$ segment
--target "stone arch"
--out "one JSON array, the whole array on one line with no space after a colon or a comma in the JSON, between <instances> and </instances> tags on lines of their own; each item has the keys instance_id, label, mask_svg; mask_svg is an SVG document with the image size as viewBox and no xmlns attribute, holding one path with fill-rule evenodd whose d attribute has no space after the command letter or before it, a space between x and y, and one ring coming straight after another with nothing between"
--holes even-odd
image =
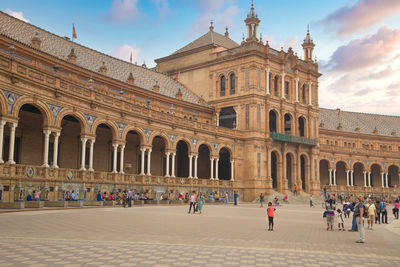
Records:
<instances>
[{"instance_id":1,"label":"stone arch","mask_svg":"<svg viewBox=\"0 0 400 267\"><path fill-rule=\"evenodd\" d=\"M133 126L127 126L124 130L122 134L122 141L125 142L126 142L127 134L131 131L133 131L137 133L139 137L141 145L145 145L146 144L146 140L144 131L140 128Z\"/></svg>"},{"instance_id":2,"label":"stone arch","mask_svg":"<svg viewBox=\"0 0 400 267\"><path fill-rule=\"evenodd\" d=\"M353 182L354 186L363 186L364 184L364 171L368 170L367 169L365 163L361 161L356 161L352 163L353 177Z\"/></svg>"},{"instance_id":3,"label":"stone arch","mask_svg":"<svg viewBox=\"0 0 400 267\"><path fill-rule=\"evenodd\" d=\"M110 120L103 119L101 118L97 118L94 122L92 126L92 133L95 134L98 126L101 124L105 124L106 125L111 129L112 135L113 140L120 140L119 131L117 128L116 124L114 123Z\"/></svg>"},{"instance_id":4,"label":"stone arch","mask_svg":"<svg viewBox=\"0 0 400 267\"><path fill-rule=\"evenodd\" d=\"M301 186L302 190L307 191L309 191L310 185L310 166L310 161L309 157L307 153L300 153L300 163L299 161L300 174Z\"/></svg>"},{"instance_id":5,"label":"stone arch","mask_svg":"<svg viewBox=\"0 0 400 267\"><path fill-rule=\"evenodd\" d=\"M148 146L149 145L151 146L154 139L154 138L158 136L162 138L165 144L167 149L171 149L171 143L169 137L166 133L159 131L154 131L149 138L148 142Z\"/></svg>"},{"instance_id":6,"label":"stone arch","mask_svg":"<svg viewBox=\"0 0 400 267\"><path fill-rule=\"evenodd\" d=\"M294 135L294 127L292 127L296 124L294 122L294 117L290 112L286 112L284 115L284 133Z\"/></svg>"},{"instance_id":7,"label":"stone arch","mask_svg":"<svg viewBox=\"0 0 400 267\"><path fill-rule=\"evenodd\" d=\"M199 143L198 141L196 148L196 152L199 152L200 146L203 145L207 146L210 152L210 157L215 155L214 154L213 152L214 152L213 146L209 143L205 141L200 141Z\"/></svg>"},{"instance_id":8,"label":"stone arch","mask_svg":"<svg viewBox=\"0 0 400 267\"><path fill-rule=\"evenodd\" d=\"M280 183L279 179L280 180L282 176L281 174L282 170L280 169L282 160L281 153L277 150L271 150L270 155L270 173L272 181L272 188L274 189L278 189Z\"/></svg>"},{"instance_id":9,"label":"stone arch","mask_svg":"<svg viewBox=\"0 0 400 267\"><path fill-rule=\"evenodd\" d=\"M394 187L392 186L397 185L398 186L400 182L399 175L400 168L398 165L394 164L388 164L387 172L388 178L388 182L387 186L390 187Z\"/></svg>"},{"instance_id":10,"label":"stone arch","mask_svg":"<svg viewBox=\"0 0 400 267\"><path fill-rule=\"evenodd\" d=\"M381 168L380 169L382 173L385 169L382 163L375 161L373 162L371 162L368 166L368 171L371 171L373 165L377 165Z\"/></svg>"},{"instance_id":11,"label":"stone arch","mask_svg":"<svg viewBox=\"0 0 400 267\"><path fill-rule=\"evenodd\" d=\"M335 168L337 165L337 164L341 162L345 164L346 170L349 170L349 166L347 161L343 159L336 159L334 163Z\"/></svg>"},{"instance_id":12,"label":"stone arch","mask_svg":"<svg viewBox=\"0 0 400 267\"><path fill-rule=\"evenodd\" d=\"M382 173L384 169L382 165L378 163L371 163L369 167L370 175L370 186L373 187L381 187L382 184L381 179L381 173Z\"/></svg>"},{"instance_id":13,"label":"stone arch","mask_svg":"<svg viewBox=\"0 0 400 267\"><path fill-rule=\"evenodd\" d=\"M8 104L3 92L0 90L1 91L0 96L0 109L1 115L9 114L8 113Z\"/></svg>"},{"instance_id":14,"label":"stone arch","mask_svg":"<svg viewBox=\"0 0 400 267\"><path fill-rule=\"evenodd\" d=\"M357 164L357 163L362 165L364 170L367 170L367 168L366 164L362 161L357 161L357 160L353 162L352 163L350 167L352 167L350 168L354 170L355 164Z\"/></svg>"},{"instance_id":15,"label":"stone arch","mask_svg":"<svg viewBox=\"0 0 400 267\"><path fill-rule=\"evenodd\" d=\"M218 178L221 180L230 180L231 178L231 167L232 155L232 151L227 147L225 146L218 150Z\"/></svg>"},{"instance_id":16,"label":"stone arch","mask_svg":"<svg viewBox=\"0 0 400 267\"><path fill-rule=\"evenodd\" d=\"M221 149L225 148L226 149L227 149L230 154L231 160L234 159L234 155L232 147L229 145L221 144L218 148L216 154L217 155L219 155Z\"/></svg>"},{"instance_id":17,"label":"stone arch","mask_svg":"<svg viewBox=\"0 0 400 267\"><path fill-rule=\"evenodd\" d=\"M88 134L89 132L89 127L86 119L83 114L77 111L70 109L63 108L59 113L56 119L55 127L61 128L61 123L64 117L69 115L70 116L75 117L78 121L80 125L81 129L81 134Z\"/></svg>"},{"instance_id":18,"label":"stone arch","mask_svg":"<svg viewBox=\"0 0 400 267\"><path fill-rule=\"evenodd\" d=\"M279 132L280 126L280 112L277 110L273 108L271 109L270 109L268 113L269 125L269 130L270 132ZM274 113L275 117L275 126L273 124L272 118L273 114L271 113ZM274 131L273 126L274 128L275 127L275 131Z\"/></svg>"},{"instance_id":19,"label":"stone arch","mask_svg":"<svg viewBox=\"0 0 400 267\"><path fill-rule=\"evenodd\" d=\"M293 190L296 183L296 158L293 152L287 152L285 156L286 165L285 176L288 182L288 188L289 190Z\"/></svg>"},{"instance_id":20,"label":"stone arch","mask_svg":"<svg viewBox=\"0 0 400 267\"><path fill-rule=\"evenodd\" d=\"M194 152L194 150L192 142L187 138L182 136L178 136L174 141L173 147L175 151L177 149L177 145L179 141L184 141L186 144L187 145L189 154L193 152Z\"/></svg>"},{"instance_id":21,"label":"stone arch","mask_svg":"<svg viewBox=\"0 0 400 267\"><path fill-rule=\"evenodd\" d=\"M210 145L206 142L202 142L198 144L197 153L198 151L198 178L203 178L208 179L212 176L210 176L211 172L211 163L210 159L212 156L212 146Z\"/></svg>"},{"instance_id":22,"label":"stone arch","mask_svg":"<svg viewBox=\"0 0 400 267\"><path fill-rule=\"evenodd\" d=\"M298 129L297 129L299 137L300 136L304 136L304 137L308 136L308 121L306 117L302 115L301 115L297 117L297 125ZM302 124L303 122L303 126Z\"/></svg>"},{"instance_id":23,"label":"stone arch","mask_svg":"<svg viewBox=\"0 0 400 267\"><path fill-rule=\"evenodd\" d=\"M18 117L19 112L22 106L26 104L32 105L33 106L39 109L43 117L43 124L44 126L48 126L52 125L52 117L50 109L47 104L46 104L40 100L35 99L31 97L25 96L21 96L23 97L18 98L13 107L12 114L14 117Z\"/></svg>"},{"instance_id":24,"label":"stone arch","mask_svg":"<svg viewBox=\"0 0 400 267\"><path fill-rule=\"evenodd\" d=\"M347 175L346 171L349 169L348 166L347 162L344 160L338 160L335 162L336 178L336 184L339 185L347 185Z\"/></svg>"}]
</instances>

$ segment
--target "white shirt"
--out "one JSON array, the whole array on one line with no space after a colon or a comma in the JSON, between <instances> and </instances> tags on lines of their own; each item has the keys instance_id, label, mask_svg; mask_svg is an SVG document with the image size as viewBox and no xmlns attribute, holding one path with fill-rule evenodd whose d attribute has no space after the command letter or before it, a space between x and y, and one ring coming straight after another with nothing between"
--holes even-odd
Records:
<instances>
[{"instance_id":1,"label":"white shirt","mask_svg":"<svg viewBox=\"0 0 400 267\"><path fill-rule=\"evenodd\" d=\"M190 200L190 202L194 202L195 200L195 195L191 195Z\"/></svg>"}]
</instances>

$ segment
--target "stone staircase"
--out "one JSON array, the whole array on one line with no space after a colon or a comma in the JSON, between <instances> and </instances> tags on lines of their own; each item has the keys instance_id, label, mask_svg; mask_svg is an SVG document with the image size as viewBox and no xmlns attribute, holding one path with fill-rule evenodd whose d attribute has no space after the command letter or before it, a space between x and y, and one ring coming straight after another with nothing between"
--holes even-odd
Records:
<instances>
[{"instance_id":1,"label":"stone staircase","mask_svg":"<svg viewBox=\"0 0 400 267\"><path fill-rule=\"evenodd\" d=\"M308 205L309 204L310 194L304 192L297 196L294 196L291 192L286 196L288 196L288 200L289 204L304 204ZM274 191L273 192L273 193L265 196L265 203L271 202L275 202L273 201L275 197L278 197L280 204L284 203L283 199L285 195L281 193ZM322 196L313 196L313 202L314 206L319 205L321 205L324 201L324 197ZM257 199L252 202L254 203L259 203L259 198L257 198Z\"/></svg>"}]
</instances>

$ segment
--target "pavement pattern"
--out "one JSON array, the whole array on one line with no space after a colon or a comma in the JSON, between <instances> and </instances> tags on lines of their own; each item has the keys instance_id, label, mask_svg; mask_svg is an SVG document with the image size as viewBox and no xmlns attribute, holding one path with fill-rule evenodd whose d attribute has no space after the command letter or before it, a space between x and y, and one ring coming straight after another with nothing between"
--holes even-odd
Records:
<instances>
[{"instance_id":1,"label":"pavement pattern","mask_svg":"<svg viewBox=\"0 0 400 267\"><path fill-rule=\"evenodd\" d=\"M399 221L393 221L389 215L389 225L376 225L373 230L366 230L366 244L356 244L358 233L339 231L326 231L326 225L322 217L322 207L310 208L306 206L294 204L278 207L275 216L275 232L266 231L267 225L266 210L254 204L236 206L228 205L205 205L203 214L187 214L187 206L155 206L127 208L115 208L29 211L0 214L0 266L192 266L335 266L339 265L356 266L400 266L399 246L400 242ZM346 218L345 228L350 229L351 220Z\"/></svg>"}]
</instances>

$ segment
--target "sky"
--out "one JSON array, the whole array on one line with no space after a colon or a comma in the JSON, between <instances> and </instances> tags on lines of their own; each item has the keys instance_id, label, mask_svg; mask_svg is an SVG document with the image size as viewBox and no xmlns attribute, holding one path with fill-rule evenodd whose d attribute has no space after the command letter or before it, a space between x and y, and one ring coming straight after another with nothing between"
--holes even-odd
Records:
<instances>
[{"instance_id":1,"label":"sky","mask_svg":"<svg viewBox=\"0 0 400 267\"><path fill-rule=\"evenodd\" d=\"M286 52L290 46L302 59L303 55L301 46L308 24L315 44L314 54L317 58L321 75L319 82L319 101L320 107L379 114L400 115L400 0L255 0L254 5L260 21L259 31L262 35L263 41L268 41L273 48L279 49L283 47ZM1 0L0 10L58 35L72 37L72 23L76 27L77 37L76 42L91 48L124 60L129 61L132 52L133 61L141 65L144 61L148 67L155 67L154 59L169 55L207 32L213 19L215 31L223 34L227 26L231 38L239 44L246 30L244 20L251 7L251 0L70 0L66 1L54 0Z\"/></svg>"}]
</instances>

